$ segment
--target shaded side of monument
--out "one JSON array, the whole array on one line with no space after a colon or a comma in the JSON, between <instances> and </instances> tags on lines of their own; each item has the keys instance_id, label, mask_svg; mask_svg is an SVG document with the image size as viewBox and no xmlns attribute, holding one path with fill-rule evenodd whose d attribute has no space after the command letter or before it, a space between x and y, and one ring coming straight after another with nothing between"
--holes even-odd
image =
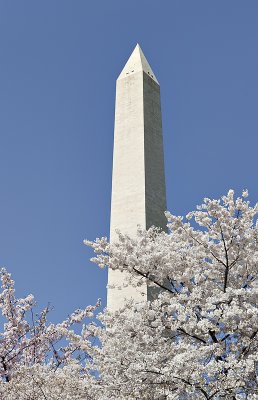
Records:
<instances>
[{"instance_id":1,"label":"shaded side of monument","mask_svg":"<svg viewBox=\"0 0 258 400\"><path fill-rule=\"evenodd\" d=\"M166 219L164 213L166 209L166 196L161 113L159 84L138 43L117 80L116 89L115 121L114 136L112 187L110 233L111 244L117 241L116 229L135 238L139 226L145 230L154 225L166 231ZM108 287L107 306L109 310L114 311L122 307L125 299L133 298L138 303L148 299L150 291L145 284L138 287L129 286L125 287L126 273L109 269L108 277Z\"/></svg>"}]
</instances>

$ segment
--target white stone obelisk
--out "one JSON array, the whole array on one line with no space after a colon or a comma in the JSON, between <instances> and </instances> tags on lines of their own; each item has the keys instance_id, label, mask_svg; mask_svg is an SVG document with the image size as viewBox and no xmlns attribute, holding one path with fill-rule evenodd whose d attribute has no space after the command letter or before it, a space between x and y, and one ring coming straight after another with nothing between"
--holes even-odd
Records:
<instances>
[{"instance_id":1,"label":"white stone obelisk","mask_svg":"<svg viewBox=\"0 0 258 400\"><path fill-rule=\"evenodd\" d=\"M153 225L166 230L166 219L164 215L166 208L166 198L162 130L160 99L160 86L138 43L117 80L116 89L115 123L114 138L112 189L110 233L111 243L116 241L116 229L131 236L135 236L139 225L146 230ZM131 298L140 302L147 299L148 291L146 285L138 288L122 286L126 276L125 272L109 270L108 277L108 291L107 308L113 311L123 306L125 299ZM121 288L113 288L114 285Z\"/></svg>"}]
</instances>

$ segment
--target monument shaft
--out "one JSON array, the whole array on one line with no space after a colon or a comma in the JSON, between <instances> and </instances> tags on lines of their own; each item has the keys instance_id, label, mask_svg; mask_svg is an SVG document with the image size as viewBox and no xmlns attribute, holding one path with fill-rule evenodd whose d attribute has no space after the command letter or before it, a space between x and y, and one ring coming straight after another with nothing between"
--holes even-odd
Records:
<instances>
[{"instance_id":1,"label":"monument shaft","mask_svg":"<svg viewBox=\"0 0 258 400\"><path fill-rule=\"evenodd\" d=\"M160 95L160 90L158 82L142 52L138 44L117 80L116 95L113 165L110 234L110 242L116 242L116 229L133 237L136 235L138 226L147 229L153 225L166 230L166 220L164 214L166 207L166 201L164 167ZM126 276L124 272L109 270L108 283L108 307L111 311L123 307L124 299L132 298L136 301L146 300L148 291L147 286L142 286L138 288L131 287L122 287ZM111 286L121 286L120 290Z\"/></svg>"}]
</instances>

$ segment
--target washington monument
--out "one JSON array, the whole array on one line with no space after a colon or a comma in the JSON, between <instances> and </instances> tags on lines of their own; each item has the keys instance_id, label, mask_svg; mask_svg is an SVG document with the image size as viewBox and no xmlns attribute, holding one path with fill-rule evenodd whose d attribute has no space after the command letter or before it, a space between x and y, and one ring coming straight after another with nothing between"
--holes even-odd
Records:
<instances>
[{"instance_id":1,"label":"washington monument","mask_svg":"<svg viewBox=\"0 0 258 400\"><path fill-rule=\"evenodd\" d=\"M114 142L110 231L110 242L115 242L117 238L116 229L133 237L136 235L138 225L145 230L154 225L166 230L166 219L164 213L166 209L166 198L162 130L160 99L160 89L158 81L153 72L138 43L117 80L116 91ZM123 306L124 299L132 298L137 301L148 300L148 286L138 288L122 286L125 281L126 273L118 271L109 270L107 308L113 311ZM112 288L113 285L120 286L120 289Z\"/></svg>"}]
</instances>

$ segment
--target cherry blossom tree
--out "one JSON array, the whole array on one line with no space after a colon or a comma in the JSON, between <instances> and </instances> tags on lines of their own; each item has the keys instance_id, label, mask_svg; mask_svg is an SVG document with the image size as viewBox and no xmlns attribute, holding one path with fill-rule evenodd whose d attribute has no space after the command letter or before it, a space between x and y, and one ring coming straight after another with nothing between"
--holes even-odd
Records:
<instances>
[{"instance_id":1,"label":"cherry blossom tree","mask_svg":"<svg viewBox=\"0 0 258 400\"><path fill-rule=\"evenodd\" d=\"M167 213L169 233L163 232L154 227L146 231L139 229L135 238L119 233L117 242L110 244L106 238L97 239L93 242L85 241L97 254L92 260L102 268L127 271L125 285L134 285L140 292L146 283L154 295L150 301L135 302L129 299L121 309L114 312L106 310L98 315L99 323L94 323L91 319L98 305L76 311L66 320L59 324L47 323L48 307L38 316L33 313L34 300L31 294L24 299L16 299L13 282L9 273L3 269L1 273L3 291L0 296L0 306L6 322L0 337L0 399L13 400L55 400L59 399L126 400L136 399L157 400L189 400L194 399L227 400L258 399L257 365L258 359L258 228L257 219L258 205L252 207L247 200L248 192L244 191L241 197L235 198L233 190L219 200L204 199L203 204L184 218ZM81 322L87 318L80 334L74 332L73 325Z\"/></svg>"},{"instance_id":2,"label":"cherry blossom tree","mask_svg":"<svg viewBox=\"0 0 258 400\"><path fill-rule=\"evenodd\" d=\"M46 399L54 400L61 399L90 399L89 389L92 378L90 371L92 363L93 348L91 340L94 336L94 324L83 325L81 333L77 335L73 329L74 324L80 324L87 318L92 319L94 312L99 305L89 306L81 310L77 310L60 324L47 323L47 318L49 311L49 307L45 308L39 315L35 315L33 309L35 305L34 297L30 294L25 298L17 299L15 295L14 282L7 270L1 269L2 292L0 296L0 307L5 320L3 332L0 333L0 398L5 400Z\"/></svg>"},{"instance_id":3,"label":"cherry blossom tree","mask_svg":"<svg viewBox=\"0 0 258 400\"><path fill-rule=\"evenodd\" d=\"M140 291L139 278L150 286L159 288L159 294L153 301L136 304L129 300L122 309L114 313L106 312L100 317L107 329L98 331L104 347L97 354L95 360L101 379L100 399L250 399L258 399L257 367L258 357L258 309L257 305L258 293L258 225L256 221L258 205L251 207L246 199L248 192L244 190L242 197L234 198L234 193L231 189L227 195L218 200L204 199L204 203L186 216L186 220L167 213L169 233L161 232L154 227L146 231L139 230L136 238L131 238L119 232L117 244L109 244L106 238L98 239L94 242L84 242L92 247L97 254L92 260L102 268L107 267L130 273L126 284L135 285Z\"/></svg>"}]
</instances>

